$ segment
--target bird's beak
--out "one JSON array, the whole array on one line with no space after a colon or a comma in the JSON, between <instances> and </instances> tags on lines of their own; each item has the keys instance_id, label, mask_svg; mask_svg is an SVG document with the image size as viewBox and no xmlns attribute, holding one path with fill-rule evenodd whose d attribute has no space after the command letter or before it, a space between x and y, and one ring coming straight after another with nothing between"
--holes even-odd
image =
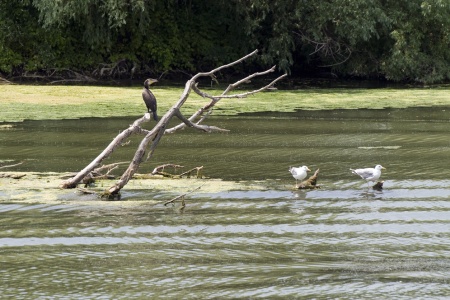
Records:
<instances>
[{"instance_id":1,"label":"bird's beak","mask_svg":"<svg viewBox=\"0 0 450 300\"><path fill-rule=\"evenodd\" d=\"M386 170L386 168L382 167L381 168Z\"/></svg>"},{"instance_id":2,"label":"bird's beak","mask_svg":"<svg viewBox=\"0 0 450 300\"><path fill-rule=\"evenodd\" d=\"M308 171L312 171L308 168L307 169Z\"/></svg>"}]
</instances>

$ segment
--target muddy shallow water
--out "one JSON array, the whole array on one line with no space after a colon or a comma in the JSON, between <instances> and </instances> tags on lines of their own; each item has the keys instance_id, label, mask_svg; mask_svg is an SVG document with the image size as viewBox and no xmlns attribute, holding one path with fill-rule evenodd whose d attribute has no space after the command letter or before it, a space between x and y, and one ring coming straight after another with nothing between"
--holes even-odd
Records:
<instances>
[{"instance_id":1,"label":"muddy shallow water","mask_svg":"<svg viewBox=\"0 0 450 300\"><path fill-rule=\"evenodd\" d=\"M144 173L163 163L177 163L189 168L202 165L206 176L234 181L245 181L247 188L213 189L205 186L214 185L214 180L192 181L191 188L204 183L204 189L186 197L186 208L180 211L180 204L165 207L161 201L172 197L183 190L146 181L131 184L123 189L123 202L102 202L88 196L81 197L73 191L65 191L55 199L45 202L46 190L37 188L28 192L33 201L27 201L10 191L15 181L2 181L0 197L0 294L7 299L128 299L132 298L209 299L243 298L390 299L444 299L450 296L450 181L448 167L450 148L450 110L445 108L420 108L400 110L301 111L294 114L265 114L225 118L213 118L207 123L230 129L230 133L205 134L189 130L164 137L152 160L139 170ZM117 118L56 121L29 121L0 128L0 164L26 161L13 171L66 172L78 170L90 162L116 134L134 120ZM293 191L295 181L287 171L289 166L303 164L313 170L320 168L319 182L321 189L309 191ZM379 163L388 169L381 175L385 182L383 191L374 191L349 171L349 167L371 167ZM138 142L138 137L133 137L128 145L120 148L108 162L129 160Z\"/></svg>"}]
</instances>

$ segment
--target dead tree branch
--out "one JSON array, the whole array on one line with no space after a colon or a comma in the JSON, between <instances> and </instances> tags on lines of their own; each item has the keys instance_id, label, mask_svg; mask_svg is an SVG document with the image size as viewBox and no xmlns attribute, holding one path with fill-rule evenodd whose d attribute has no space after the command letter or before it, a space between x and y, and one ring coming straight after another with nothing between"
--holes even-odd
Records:
<instances>
[{"instance_id":1,"label":"dead tree branch","mask_svg":"<svg viewBox=\"0 0 450 300\"><path fill-rule=\"evenodd\" d=\"M200 125L199 122L205 120L202 118L196 122L193 121L213 107L220 99L227 98L242 98L262 91L271 87L278 81L288 75L286 74L280 76L264 87L251 91L238 94L225 95L230 91L241 84L256 76L264 75L275 71L274 67L263 72L255 73L231 85L219 96L211 96L199 90L197 86L197 80L202 77L210 77L215 80L215 73L227 68L229 68L257 54L257 49L251 53L235 61L217 68L208 72L202 72L195 75L186 82L184 90L179 99L166 113L150 131L142 129L140 124L150 119L148 114L137 120L126 130L119 134L101 154L85 168L74 177L62 183L60 187L67 188L73 188L90 172L103 160L111 154L114 150L120 144L133 133L141 133L145 134L138 147L132 160L127 169L116 183L107 190L104 194L109 199L116 199L120 198L120 190L124 187L137 171L141 163L151 158L160 140L165 133L171 133L186 126L206 132L223 131L227 130L212 126ZM179 110L187 100L192 90L203 97L210 98L212 101L199 110L187 119ZM170 129L166 128L173 117L180 119L182 123ZM148 152L146 160L144 159L146 152Z\"/></svg>"},{"instance_id":2,"label":"dead tree branch","mask_svg":"<svg viewBox=\"0 0 450 300\"><path fill-rule=\"evenodd\" d=\"M179 175L179 177L181 177L185 175L189 175L187 176L190 177L193 171L196 171L196 177L198 178L202 178L202 174L203 166L199 166L201 167L196 167L189 170Z\"/></svg>"},{"instance_id":3,"label":"dead tree branch","mask_svg":"<svg viewBox=\"0 0 450 300\"><path fill-rule=\"evenodd\" d=\"M202 185L184 194L178 196L170 200L165 202L164 205L165 206L166 206L171 203L173 203L178 200L181 199L185 200L184 199L184 197L200 189L204 184L202 184Z\"/></svg>"},{"instance_id":4,"label":"dead tree branch","mask_svg":"<svg viewBox=\"0 0 450 300\"><path fill-rule=\"evenodd\" d=\"M231 95L225 95L230 91L240 85L257 76L262 76L275 71L275 66L263 72L258 72L248 76L247 77L229 85L225 91L219 96L213 96L206 93L200 90L196 84L192 86L192 90L202 97L211 99L211 102L207 104L201 108L195 113L187 119L192 125L192 122L202 116L195 124L198 125L211 113L211 109L223 98L244 98L250 95L255 94L268 89L274 85L277 82L287 76L287 74L283 74L271 82L267 85L259 89L243 93ZM189 123L184 122L166 130L166 133L172 133L178 130L187 127ZM203 74L209 74L208 72Z\"/></svg>"},{"instance_id":5,"label":"dead tree branch","mask_svg":"<svg viewBox=\"0 0 450 300\"><path fill-rule=\"evenodd\" d=\"M139 126L144 122L148 122L150 119L150 115L146 114L141 118L137 120L127 129L118 134L114 140L88 165L82 170L73 177L63 182L60 186L62 188L74 188L95 168L100 165L102 161L110 156L117 147L121 145L122 141L126 139L134 133L138 133L147 132Z\"/></svg>"},{"instance_id":6,"label":"dead tree branch","mask_svg":"<svg viewBox=\"0 0 450 300\"><path fill-rule=\"evenodd\" d=\"M158 166L152 171L152 173L150 174L155 175L161 173L159 172L164 172L164 169L168 167L174 168L176 170L178 168L183 168L184 166L173 164L166 164Z\"/></svg>"},{"instance_id":7,"label":"dead tree branch","mask_svg":"<svg viewBox=\"0 0 450 300\"><path fill-rule=\"evenodd\" d=\"M173 179L177 179L181 178L186 175L187 179L191 177L193 172L195 171L196 173L196 178L202 178L202 174L203 166L193 168L180 174L173 174L164 171L164 167L167 166L172 166L175 170L177 167L182 168L184 167L182 166L170 164L166 165L160 166L154 169L151 175L161 175L164 177L168 177Z\"/></svg>"}]
</instances>

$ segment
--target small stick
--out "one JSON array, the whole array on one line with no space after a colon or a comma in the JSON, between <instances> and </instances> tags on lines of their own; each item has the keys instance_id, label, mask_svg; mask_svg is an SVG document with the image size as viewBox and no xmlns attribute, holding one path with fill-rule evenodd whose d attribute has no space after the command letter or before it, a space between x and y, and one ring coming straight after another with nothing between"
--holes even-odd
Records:
<instances>
[{"instance_id":1,"label":"small stick","mask_svg":"<svg viewBox=\"0 0 450 300\"><path fill-rule=\"evenodd\" d=\"M173 164L166 164L158 166L155 168L154 169L151 174L154 175L159 173L163 171L160 170L164 170L167 167L173 167L174 169L179 168L184 168L184 166Z\"/></svg>"},{"instance_id":2,"label":"small stick","mask_svg":"<svg viewBox=\"0 0 450 300\"><path fill-rule=\"evenodd\" d=\"M174 202L179 199L183 199L183 201L185 196L190 194L200 189L205 183L200 186L184 194L178 196L164 203L164 206L168 206L166 205Z\"/></svg>"}]
</instances>

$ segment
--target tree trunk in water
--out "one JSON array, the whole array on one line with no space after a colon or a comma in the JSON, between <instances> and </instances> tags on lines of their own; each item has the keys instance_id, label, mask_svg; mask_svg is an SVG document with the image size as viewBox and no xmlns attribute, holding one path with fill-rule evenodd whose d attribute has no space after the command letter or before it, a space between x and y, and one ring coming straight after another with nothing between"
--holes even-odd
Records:
<instances>
[{"instance_id":1,"label":"tree trunk in water","mask_svg":"<svg viewBox=\"0 0 450 300\"><path fill-rule=\"evenodd\" d=\"M215 73L223 69L231 67L257 54L257 49L251 53L229 64L221 66L209 72L198 73L186 82L184 90L177 103L173 105L159 121L151 131L140 128L140 124L150 120L150 115L147 113L141 118L137 120L127 129L118 135L101 154L75 176L61 184L61 188L74 188L97 166L115 150L119 144L132 134L145 134L136 151L134 156L127 169L122 175L120 179L103 194L104 198L111 199L120 199L120 191L129 181L137 171L141 163L150 159L160 140L165 133L172 133L187 126L205 132L228 131L217 127L199 124L210 114L213 107L217 102L224 98L242 98L262 91L272 87L278 81L288 75L283 74L265 86L255 90L243 93L239 93L228 95L231 90L257 76L261 76L275 71L275 66L265 71L252 74L228 86L226 90L219 96L213 96L201 91L197 86L197 80L201 77L210 77L215 81ZM212 100L188 118L181 114L180 109L188 98L191 90L203 97ZM172 128L167 128L170 121L174 116L180 119L182 123ZM148 153L145 159L145 156L148 147Z\"/></svg>"}]
</instances>

